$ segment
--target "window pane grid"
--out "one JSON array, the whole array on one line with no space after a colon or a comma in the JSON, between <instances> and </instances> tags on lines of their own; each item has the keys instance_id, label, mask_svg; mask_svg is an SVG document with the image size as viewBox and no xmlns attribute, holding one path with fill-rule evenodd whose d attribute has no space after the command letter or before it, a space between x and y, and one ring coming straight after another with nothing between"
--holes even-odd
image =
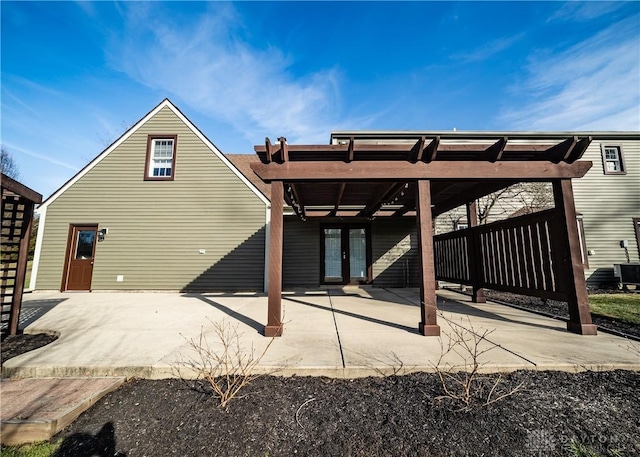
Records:
<instances>
[{"instance_id":1,"label":"window pane grid","mask_svg":"<svg viewBox=\"0 0 640 457\"><path fill-rule=\"evenodd\" d=\"M624 172L622 156L620 148L616 146L607 146L609 147L604 147L603 158L606 173L620 173Z\"/></svg>"},{"instance_id":2,"label":"window pane grid","mask_svg":"<svg viewBox=\"0 0 640 457\"><path fill-rule=\"evenodd\" d=\"M159 178L172 176L174 143L174 139L154 139L152 143L152 148L150 162L150 176Z\"/></svg>"}]
</instances>

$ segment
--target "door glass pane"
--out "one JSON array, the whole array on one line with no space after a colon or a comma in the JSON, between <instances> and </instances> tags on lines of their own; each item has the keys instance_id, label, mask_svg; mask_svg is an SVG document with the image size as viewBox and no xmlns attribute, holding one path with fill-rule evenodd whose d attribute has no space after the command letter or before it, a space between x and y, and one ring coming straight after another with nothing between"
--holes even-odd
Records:
<instances>
[{"instance_id":1,"label":"door glass pane","mask_svg":"<svg viewBox=\"0 0 640 457\"><path fill-rule=\"evenodd\" d=\"M359 229L349 229L350 274L350 278L367 278L366 269L366 240L365 229L361 228Z\"/></svg>"},{"instance_id":2,"label":"door glass pane","mask_svg":"<svg viewBox=\"0 0 640 457\"><path fill-rule=\"evenodd\" d=\"M96 230L78 230L76 252L75 259L91 259L93 255L93 247L96 234Z\"/></svg>"},{"instance_id":3,"label":"door glass pane","mask_svg":"<svg viewBox=\"0 0 640 457\"><path fill-rule=\"evenodd\" d=\"M325 280L342 280L342 257L341 234L341 229L324 229L325 262Z\"/></svg>"}]
</instances>

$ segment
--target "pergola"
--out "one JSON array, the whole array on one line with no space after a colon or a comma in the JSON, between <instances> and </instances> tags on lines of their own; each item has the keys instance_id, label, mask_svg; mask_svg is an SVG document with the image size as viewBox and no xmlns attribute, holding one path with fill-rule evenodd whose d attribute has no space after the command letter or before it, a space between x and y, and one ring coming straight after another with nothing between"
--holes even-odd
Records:
<instances>
[{"instance_id":1,"label":"pergola","mask_svg":"<svg viewBox=\"0 0 640 457\"><path fill-rule=\"evenodd\" d=\"M2 173L1 178L2 210L1 245L0 254L2 258L1 266L0 295L2 302L2 323L7 323L7 335L13 335L17 333L28 259L29 244L34 206L42 202L42 195L7 176Z\"/></svg>"},{"instance_id":2,"label":"pergola","mask_svg":"<svg viewBox=\"0 0 640 457\"><path fill-rule=\"evenodd\" d=\"M301 219L332 216L369 218L388 217L416 217L419 244L421 319L418 330L424 335L440 335L436 311L436 279L446 279L473 286L475 302L485 301L481 290L485 287L568 301L570 311L569 330L581 334L596 334L596 327L591 322L581 257L571 179L583 177L593 164L580 160L591 141L590 137L571 137L543 142L534 137L512 139L500 137L489 140L483 136L437 135L432 137L421 136L408 143L375 144L351 138L343 144L319 145L289 145L284 137L272 145L267 137L265 144L254 147L259 159L250 165L258 177L271 185L271 220L269 234L269 272L267 336L281 336L283 328L281 313L283 224L283 209L285 201ZM517 182L550 181L553 186L555 208L549 211L478 227L475 200ZM470 228L434 238L432 223L434 217L462 205L467 205Z\"/></svg>"}]
</instances>

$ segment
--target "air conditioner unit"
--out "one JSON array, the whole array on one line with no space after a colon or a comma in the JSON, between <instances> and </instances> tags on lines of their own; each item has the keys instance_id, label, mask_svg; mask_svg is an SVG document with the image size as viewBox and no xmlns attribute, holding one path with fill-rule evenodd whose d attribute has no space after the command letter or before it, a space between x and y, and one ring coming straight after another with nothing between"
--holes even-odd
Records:
<instances>
[{"instance_id":1,"label":"air conditioner unit","mask_svg":"<svg viewBox=\"0 0 640 457\"><path fill-rule=\"evenodd\" d=\"M626 285L627 284L640 285L640 263L624 263L622 264L614 264L614 275L618 280L621 284Z\"/></svg>"}]
</instances>

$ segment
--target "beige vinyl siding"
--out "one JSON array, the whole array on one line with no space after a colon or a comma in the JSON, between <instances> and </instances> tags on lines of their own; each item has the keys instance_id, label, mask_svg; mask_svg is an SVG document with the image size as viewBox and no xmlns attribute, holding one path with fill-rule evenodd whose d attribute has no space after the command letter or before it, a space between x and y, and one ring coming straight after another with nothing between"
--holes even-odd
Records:
<instances>
[{"instance_id":1,"label":"beige vinyl siding","mask_svg":"<svg viewBox=\"0 0 640 457\"><path fill-rule=\"evenodd\" d=\"M372 234L372 246L373 280L375 287L419 287L419 265L417 232L415 218L408 217L406 218L395 218L388 220L380 218L373 221L371 226Z\"/></svg>"},{"instance_id":2,"label":"beige vinyl siding","mask_svg":"<svg viewBox=\"0 0 640 457\"><path fill-rule=\"evenodd\" d=\"M370 223L374 287L393 287L418 286L419 272L416 225L414 218L396 218L388 220L376 219ZM297 217L285 218L284 229L283 258L283 287L319 287L321 263L320 256L320 221L310 220L303 222Z\"/></svg>"},{"instance_id":3,"label":"beige vinyl siding","mask_svg":"<svg viewBox=\"0 0 640 457\"><path fill-rule=\"evenodd\" d=\"M598 139L594 140L581 159L593 161L593 166L583 179L572 180L577 211L583 214L586 248L595 252L588 257L589 267L585 272L588 283L594 285L613 281L613 264L626 262L625 250L620 247L620 240L629 240L629 255L631 262L640 262L632 218L640 216L640 141L623 141ZM626 175L605 175L602 161L601 148L602 144L622 146L626 171Z\"/></svg>"},{"instance_id":4,"label":"beige vinyl siding","mask_svg":"<svg viewBox=\"0 0 640 457\"><path fill-rule=\"evenodd\" d=\"M36 289L59 289L62 278L69 223L95 223L110 230L105 240L97 244L93 274L92 289L245 290L263 290L265 204L166 106L48 206ZM178 134L173 181L143 181L148 134ZM116 282L117 275L124 275L124 282Z\"/></svg>"}]
</instances>

